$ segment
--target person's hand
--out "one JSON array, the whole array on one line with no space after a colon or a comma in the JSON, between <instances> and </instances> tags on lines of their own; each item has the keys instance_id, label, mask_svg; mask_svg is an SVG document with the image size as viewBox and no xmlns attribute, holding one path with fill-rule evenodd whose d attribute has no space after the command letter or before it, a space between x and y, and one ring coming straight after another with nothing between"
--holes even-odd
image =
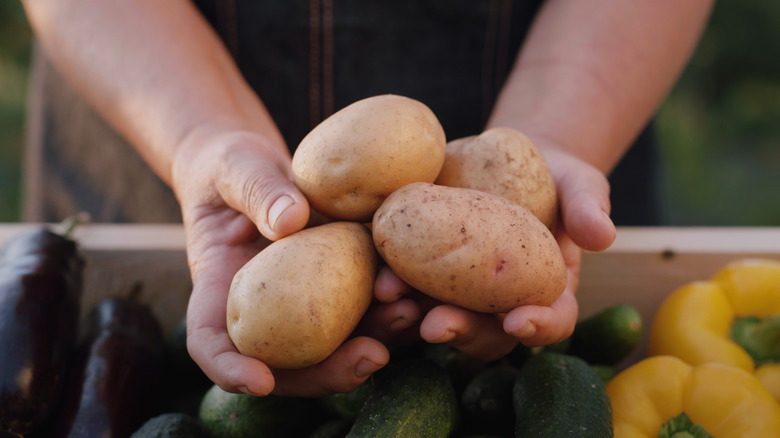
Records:
<instances>
[{"instance_id":1,"label":"person's hand","mask_svg":"<svg viewBox=\"0 0 780 438\"><path fill-rule=\"evenodd\" d=\"M610 188L606 176L596 168L562 149L537 143L542 150L555 180L560 209L560 222L555 236L567 266L567 286L562 296L549 307L533 306L525 306L514 309L508 313L503 323L504 330L514 336L527 346L550 345L561 341L571 335L576 324L578 309L575 293L579 285L579 276L583 249L591 251L600 251L609 247L614 241L616 230L609 216L611 207L609 197Z\"/></svg>"},{"instance_id":2,"label":"person's hand","mask_svg":"<svg viewBox=\"0 0 780 438\"><path fill-rule=\"evenodd\" d=\"M575 294L578 287L582 250L603 250L611 244L615 236L615 229L610 219L609 187L606 177L594 167L560 149L551 147L543 150L554 177L559 198L561 216L556 235L567 269L568 284L562 295L549 306L521 306L505 314L484 314L427 299L420 303L420 294L413 290L385 266L380 272L375 288L375 298L386 306L373 309L372 318L395 330L387 330L383 338L379 328L368 321L363 324L365 332L390 343L403 326L419 329L419 337L430 343L447 343L467 354L489 362L507 354L519 343L529 346L550 345L561 341L571 335L577 320L578 306ZM382 312L394 310L392 318Z\"/></svg>"},{"instance_id":3,"label":"person's hand","mask_svg":"<svg viewBox=\"0 0 780 438\"><path fill-rule=\"evenodd\" d=\"M224 390L258 395L275 394L303 396L318 396L352 390L389 361L389 354L385 346L378 341L367 337L355 337L346 342L324 361L314 366L298 370L272 370L259 360L241 355L230 340L226 327L226 308L228 291L234 274L269 243L300 230L306 225L309 215L308 202L291 181L290 157L285 147L256 134L247 132L206 135L189 139L180 148L174 165L173 186L182 208L188 260L192 276L193 288L187 311L187 342L189 353L209 378Z\"/></svg>"}]
</instances>

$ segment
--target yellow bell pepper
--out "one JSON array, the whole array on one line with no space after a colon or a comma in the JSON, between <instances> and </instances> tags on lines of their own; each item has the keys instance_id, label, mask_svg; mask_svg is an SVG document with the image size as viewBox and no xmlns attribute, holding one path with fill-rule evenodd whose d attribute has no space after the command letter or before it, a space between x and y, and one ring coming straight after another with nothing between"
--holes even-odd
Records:
<instances>
[{"instance_id":1,"label":"yellow bell pepper","mask_svg":"<svg viewBox=\"0 0 780 438\"><path fill-rule=\"evenodd\" d=\"M770 392L779 403L780 401L780 363L772 363L759 366L756 370L755 375Z\"/></svg>"},{"instance_id":2,"label":"yellow bell pepper","mask_svg":"<svg viewBox=\"0 0 780 438\"><path fill-rule=\"evenodd\" d=\"M605 386L612 405L615 438L654 438L665 435L659 433L669 422L685 413L694 427L701 428L715 438L757 438L780 437L780 406L753 374L733 366L713 362L692 366L673 356L653 356L642 360L622 371ZM679 435L668 434L664 436L709 436L700 434Z\"/></svg>"},{"instance_id":3,"label":"yellow bell pepper","mask_svg":"<svg viewBox=\"0 0 780 438\"><path fill-rule=\"evenodd\" d=\"M691 282L677 289L664 300L655 315L651 327L647 355L673 355L692 365L708 362L718 362L738 367L752 373L760 371L757 376L780 402L780 366L773 366L772 362L780 362L780 261L764 259L742 259L727 265L707 281Z\"/></svg>"}]
</instances>

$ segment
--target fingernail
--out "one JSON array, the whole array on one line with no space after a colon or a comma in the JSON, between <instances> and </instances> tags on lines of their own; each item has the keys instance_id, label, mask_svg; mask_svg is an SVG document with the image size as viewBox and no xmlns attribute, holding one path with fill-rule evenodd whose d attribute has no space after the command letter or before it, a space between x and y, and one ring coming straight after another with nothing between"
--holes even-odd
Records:
<instances>
[{"instance_id":1,"label":"fingernail","mask_svg":"<svg viewBox=\"0 0 780 438\"><path fill-rule=\"evenodd\" d=\"M238 389L241 393L250 395L254 395L248 388L247 386L242 386L238 387Z\"/></svg>"},{"instance_id":2,"label":"fingernail","mask_svg":"<svg viewBox=\"0 0 780 438\"><path fill-rule=\"evenodd\" d=\"M531 321L527 321L520 329L514 332L514 336L522 339L524 338L528 338L532 336L536 333L536 327Z\"/></svg>"},{"instance_id":3,"label":"fingernail","mask_svg":"<svg viewBox=\"0 0 780 438\"><path fill-rule=\"evenodd\" d=\"M450 330L446 330L444 334L438 338L434 340L428 341L431 343L445 343L450 341L455 337L455 333L454 332Z\"/></svg>"},{"instance_id":4,"label":"fingernail","mask_svg":"<svg viewBox=\"0 0 780 438\"><path fill-rule=\"evenodd\" d=\"M276 224L278 220L288 207L295 204L295 201L288 195L282 195L273 203L269 210L268 215L268 220L270 225L272 229L276 229Z\"/></svg>"},{"instance_id":5,"label":"fingernail","mask_svg":"<svg viewBox=\"0 0 780 438\"><path fill-rule=\"evenodd\" d=\"M401 317L396 319L390 324L390 329L393 331L400 331L405 329L411 326L412 324L410 321L405 318Z\"/></svg>"},{"instance_id":6,"label":"fingernail","mask_svg":"<svg viewBox=\"0 0 780 438\"><path fill-rule=\"evenodd\" d=\"M369 360L370 359L363 358L357 365L355 369L355 374L358 378L362 378L368 376L372 374L381 368L379 365Z\"/></svg>"}]
</instances>

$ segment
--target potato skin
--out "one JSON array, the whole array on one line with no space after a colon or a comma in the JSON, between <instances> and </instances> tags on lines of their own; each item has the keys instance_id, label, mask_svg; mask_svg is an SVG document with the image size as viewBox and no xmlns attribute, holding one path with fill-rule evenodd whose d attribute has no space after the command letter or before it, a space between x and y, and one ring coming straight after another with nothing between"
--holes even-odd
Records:
<instances>
[{"instance_id":1,"label":"potato skin","mask_svg":"<svg viewBox=\"0 0 780 438\"><path fill-rule=\"evenodd\" d=\"M444 162L446 139L442 126L432 111L424 104L411 98L395 95L379 95L357 101L335 113L317 126L301 141L293 156L292 162L293 178L296 185L306 196L313 208L333 219L360 222L368 222L385 197L402 186L412 182L434 182Z\"/></svg>"},{"instance_id":2,"label":"potato skin","mask_svg":"<svg viewBox=\"0 0 780 438\"><path fill-rule=\"evenodd\" d=\"M543 222L551 231L555 231L558 218L558 199L554 180L547 163L541 152L528 137L515 129L504 127L496 127L485 131L478 136L467 137L451 141L447 144L445 160L441 171L435 183L439 185L474 189L504 197L527 209Z\"/></svg>"},{"instance_id":3,"label":"potato skin","mask_svg":"<svg viewBox=\"0 0 780 438\"><path fill-rule=\"evenodd\" d=\"M354 329L370 304L378 263L378 256L374 248L368 228L358 223L335 222L303 230L274 242L255 256L235 275L228 295L227 312L227 327L230 337L241 354L257 358L272 368L293 369L313 365L325 359L343 343Z\"/></svg>"},{"instance_id":4,"label":"potato skin","mask_svg":"<svg viewBox=\"0 0 780 438\"><path fill-rule=\"evenodd\" d=\"M373 224L373 241L380 255L399 277L421 292L442 301L480 312L493 313L506 312L520 305L549 305L560 296L566 285L566 269L560 249L552 234L535 216L519 205L498 196L470 189L454 188L423 183L414 183L406 186L390 195L375 214Z\"/></svg>"}]
</instances>

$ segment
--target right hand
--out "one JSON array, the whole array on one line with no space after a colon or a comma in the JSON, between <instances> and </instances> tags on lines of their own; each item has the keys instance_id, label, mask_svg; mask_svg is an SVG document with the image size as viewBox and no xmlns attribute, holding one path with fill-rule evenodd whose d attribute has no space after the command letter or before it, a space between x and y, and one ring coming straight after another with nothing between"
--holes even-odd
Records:
<instances>
[{"instance_id":1,"label":"right hand","mask_svg":"<svg viewBox=\"0 0 780 438\"><path fill-rule=\"evenodd\" d=\"M210 379L226 391L261 395L274 394L313 397L352 390L389 361L389 351L380 341L367 337L358 337L348 340L323 362L301 370L273 370L257 359L241 355L230 339L226 327L226 309L228 292L234 274L255 255L273 241L298 231L306 225L309 215L309 207L305 198L291 180L291 159L286 147L253 132L228 132L191 137L178 150L174 164L173 187L182 209L187 255L193 283L193 288L187 311L187 346L192 357Z\"/></svg>"}]
</instances>

